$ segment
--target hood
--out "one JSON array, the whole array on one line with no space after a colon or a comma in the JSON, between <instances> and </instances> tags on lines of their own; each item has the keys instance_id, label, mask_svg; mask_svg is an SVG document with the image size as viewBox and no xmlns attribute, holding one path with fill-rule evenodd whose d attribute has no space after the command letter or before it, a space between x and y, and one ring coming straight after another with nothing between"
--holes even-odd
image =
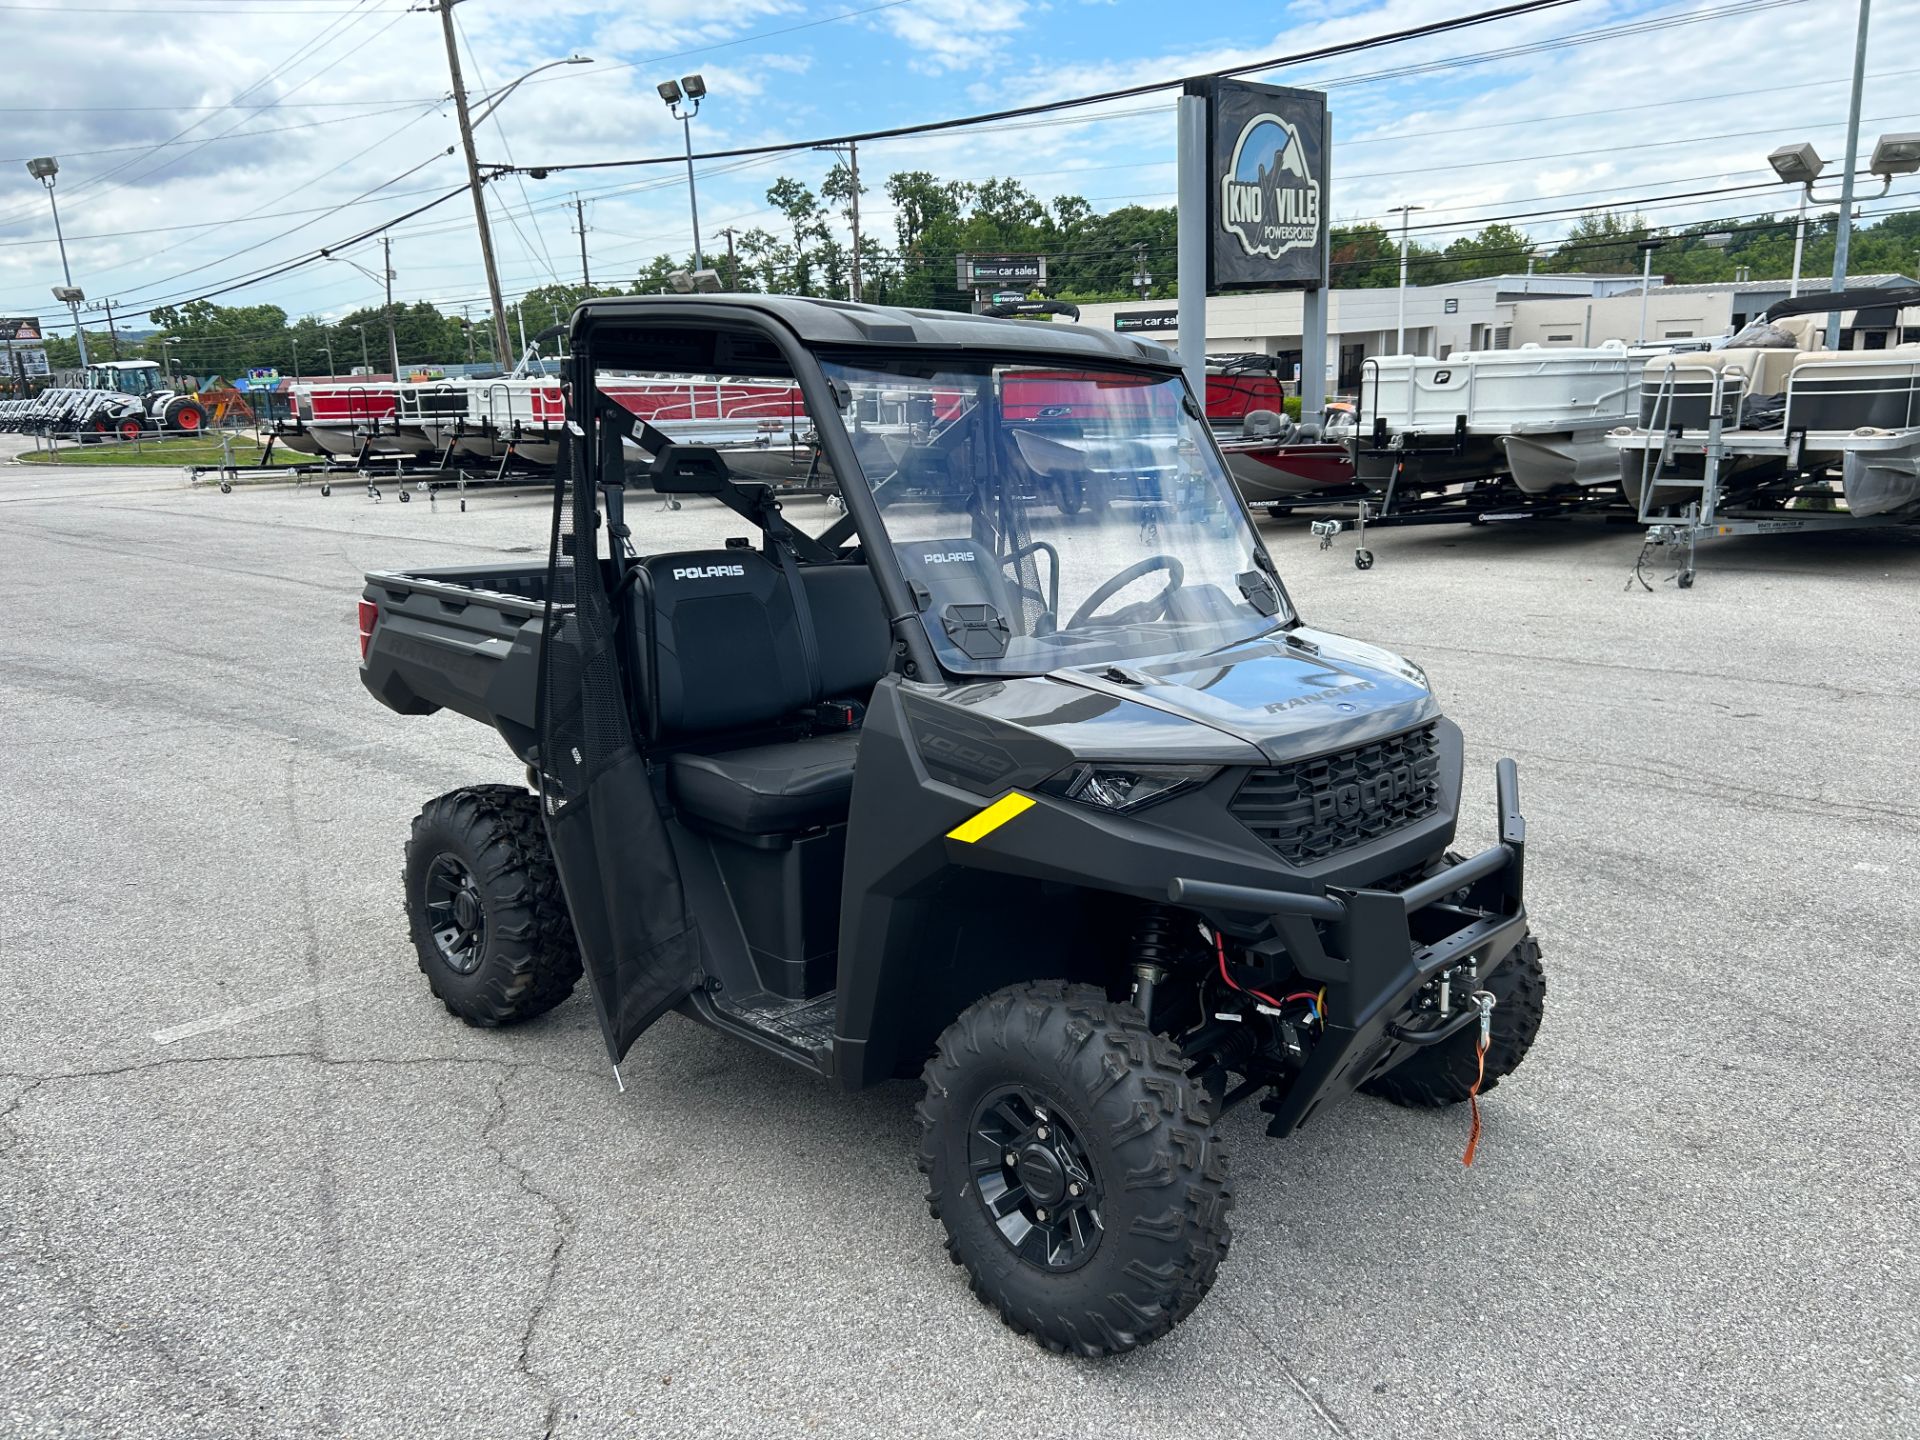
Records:
<instances>
[{"instance_id":1,"label":"hood","mask_svg":"<svg viewBox=\"0 0 1920 1440\"><path fill-rule=\"evenodd\" d=\"M1206 655L1055 671L1047 678L1186 719L1257 747L1270 762L1281 763L1301 756L1360 745L1438 717L1440 710L1419 667L1378 647L1302 627L1278 636L1257 640Z\"/></svg>"}]
</instances>

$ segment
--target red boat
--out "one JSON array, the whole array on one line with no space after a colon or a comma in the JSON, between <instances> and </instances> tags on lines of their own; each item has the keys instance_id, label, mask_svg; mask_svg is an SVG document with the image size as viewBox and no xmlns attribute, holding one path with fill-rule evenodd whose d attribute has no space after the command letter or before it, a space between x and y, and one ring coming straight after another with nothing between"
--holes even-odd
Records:
<instances>
[{"instance_id":1,"label":"red boat","mask_svg":"<svg viewBox=\"0 0 1920 1440\"><path fill-rule=\"evenodd\" d=\"M1319 426L1300 426L1274 413L1249 415L1238 434L1217 437L1231 475L1248 505L1292 505L1311 500L1337 498L1358 492L1352 448L1345 437L1351 434L1353 408L1341 401L1327 406Z\"/></svg>"}]
</instances>

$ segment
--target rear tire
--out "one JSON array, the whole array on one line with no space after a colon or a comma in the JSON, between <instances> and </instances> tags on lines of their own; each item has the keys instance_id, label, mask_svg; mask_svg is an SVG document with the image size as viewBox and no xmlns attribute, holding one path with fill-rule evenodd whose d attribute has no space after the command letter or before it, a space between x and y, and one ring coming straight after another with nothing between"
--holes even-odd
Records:
<instances>
[{"instance_id":1,"label":"rear tire","mask_svg":"<svg viewBox=\"0 0 1920 1440\"><path fill-rule=\"evenodd\" d=\"M186 435L197 435L205 430L208 418L207 411L196 401L185 400L176 402L168 408L164 421L164 428Z\"/></svg>"},{"instance_id":2,"label":"rear tire","mask_svg":"<svg viewBox=\"0 0 1920 1440\"><path fill-rule=\"evenodd\" d=\"M1496 996L1480 1094L1486 1094L1524 1061L1544 1017L1546 979L1539 946L1529 931L1511 953L1486 978L1484 986ZM1478 1026L1471 1026L1438 1045L1418 1050L1391 1071L1365 1083L1361 1090L1402 1106L1414 1108L1442 1108L1467 1101L1479 1069L1476 1059Z\"/></svg>"},{"instance_id":3,"label":"rear tire","mask_svg":"<svg viewBox=\"0 0 1920 1440\"><path fill-rule=\"evenodd\" d=\"M1172 1042L1150 1031L1136 1007L1112 1003L1098 988L1047 981L1008 987L972 1005L946 1030L924 1072L919 1167L927 1179L928 1211L946 1227L950 1257L968 1271L975 1294L1013 1328L1056 1351L1100 1357L1130 1350L1165 1335L1206 1296L1229 1246L1232 1197L1225 1154L1213 1124L1213 1105Z\"/></svg>"},{"instance_id":4,"label":"rear tire","mask_svg":"<svg viewBox=\"0 0 1920 1440\"><path fill-rule=\"evenodd\" d=\"M428 802L414 822L406 848L405 895L411 937L433 994L470 1026L492 1028L533 1018L565 1000L582 974L581 960L535 796L514 786L490 785L459 789Z\"/></svg>"}]
</instances>

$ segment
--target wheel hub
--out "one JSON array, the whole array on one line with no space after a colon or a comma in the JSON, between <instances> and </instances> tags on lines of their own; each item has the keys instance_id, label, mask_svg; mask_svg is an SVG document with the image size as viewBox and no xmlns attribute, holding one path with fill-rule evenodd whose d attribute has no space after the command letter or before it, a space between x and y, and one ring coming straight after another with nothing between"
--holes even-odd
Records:
<instances>
[{"instance_id":1,"label":"wheel hub","mask_svg":"<svg viewBox=\"0 0 1920 1440\"><path fill-rule=\"evenodd\" d=\"M1103 1235L1100 1187L1087 1151L1070 1124L1046 1100L1020 1085L989 1093L976 1110L969 1136L969 1164L974 1180L973 1190L995 1229L1021 1260L1045 1270L1072 1270L1087 1261Z\"/></svg>"},{"instance_id":2,"label":"wheel hub","mask_svg":"<svg viewBox=\"0 0 1920 1440\"><path fill-rule=\"evenodd\" d=\"M478 970L486 947L486 911L476 878L461 858L443 853L432 862L426 877L423 900L435 947L448 968L464 976Z\"/></svg>"},{"instance_id":3,"label":"wheel hub","mask_svg":"<svg viewBox=\"0 0 1920 1440\"><path fill-rule=\"evenodd\" d=\"M1064 1166L1052 1150L1036 1143L1028 1146L1020 1154L1014 1173L1036 1203L1042 1205L1055 1204L1065 1194L1067 1182Z\"/></svg>"}]
</instances>

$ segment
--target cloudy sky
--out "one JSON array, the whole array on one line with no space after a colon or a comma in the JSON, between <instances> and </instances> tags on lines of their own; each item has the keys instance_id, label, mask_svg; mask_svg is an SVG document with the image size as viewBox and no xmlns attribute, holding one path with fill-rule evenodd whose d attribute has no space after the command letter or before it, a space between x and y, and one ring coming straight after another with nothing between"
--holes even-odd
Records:
<instances>
[{"instance_id":1,"label":"cloudy sky","mask_svg":"<svg viewBox=\"0 0 1920 1440\"><path fill-rule=\"evenodd\" d=\"M439 18L400 0L20 0L0 5L9 63L0 187L0 314L56 314L47 289L61 279L46 199L24 168L28 156L60 156L59 197L76 284L128 311L206 293L356 234L463 183ZM701 150L810 139L1077 95L1281 55L1466 13L1480 0L1205 0L725 0L464 0L457 5L469 88L476 94L573 51L597 62L548 72L519 90L480 133L481 160L538 164L676 154L682 136L653 90L657 80L701 70L712 93L693 128ZM1263 76L1330 89L1336 129L1332 210L1336 219L1378 218L1411 201L1438 242L1488 218L1627 199L1662 223L1791 208L1784 187L1686 199L1688 192L1767 182L1766 151L1805 138L1829 158L1842 153L1856 10L1853 0L1582 0L1547 12ZM921 168L955 179L1017 175L1039 194L1082 193L1099 209L1172 200L1173 101L1155 95L1059 117L861 146L868 230L892 231L880 183L891 169ZM502 180L489 188L507 293L580 276L572 196L584 196L595 280L627 280L652 254L690 250L684 169L661 167ZM396 298L484 308L470 206L462 196L394 230ZM1920 128L1920 6L1880 0L1867 67L1863 136ZM702 234L771 223L763 192L783 172L816 182L831 160L805 154L701 164ZM330 317L378 299L374 282L347 264L319 263L221 296ZM1912 178L1867 213L1920 203ZM1515 223L1550 239L1567 221L1548 215ZM377 239L347 252L378 270Z\"/></svg>"}]
</instances>

